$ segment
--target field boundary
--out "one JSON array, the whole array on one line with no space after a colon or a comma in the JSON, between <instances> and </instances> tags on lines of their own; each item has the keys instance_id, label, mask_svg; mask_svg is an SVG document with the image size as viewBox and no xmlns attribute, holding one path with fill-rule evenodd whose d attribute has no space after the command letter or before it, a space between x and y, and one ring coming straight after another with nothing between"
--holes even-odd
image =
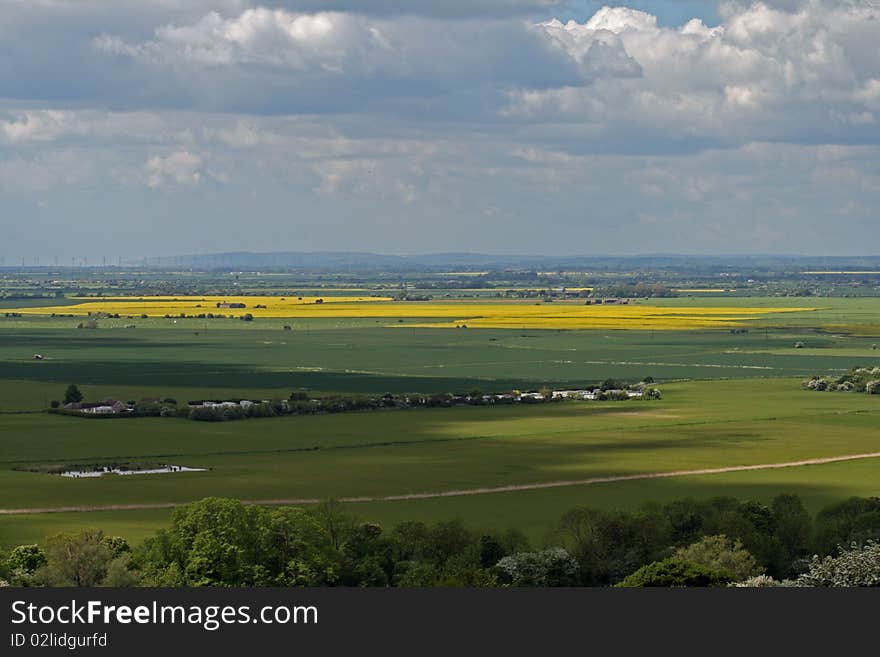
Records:
<instances>
[{"instance_id":1,"label":"field boundary","mask_svg":"<svg viewBox=\"0 0 880 657\"><path fill-rule=\"evenodd\" d=\"M576 480L567 480L443 491L380 496L341 497L338 501L346 503L386 502L454 497L601 484L617 482L719 474L738 472L819 465L863 459L880 458L880 452L836 456L766 464L740 465L701 469L605 476ZM189 502L167 503L106 505L8 509L0 509L0 516L43 514L50 513L173 509ZM319 498L291 498L289 499L242 500L243 504L267 506L312 505L320 503Z\"/></svg>"}]
</instances>

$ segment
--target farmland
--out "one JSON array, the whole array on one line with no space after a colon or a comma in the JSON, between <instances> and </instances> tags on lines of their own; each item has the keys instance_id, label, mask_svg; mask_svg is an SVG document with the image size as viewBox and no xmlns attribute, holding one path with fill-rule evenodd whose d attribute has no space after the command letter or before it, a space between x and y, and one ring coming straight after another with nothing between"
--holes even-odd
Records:
<instances>
[{"instance_id":1,"label":"farmland","mask_svg":"<svg viewBox=\"0 0 880 657\"><path fill-rule=\"evenodd\" d=\"M284 418L206 426L182 420L150 419L95 421L30 414L0 415L6 450L0 486L5 509L55 506L183 502L209 495L237 496L243 499L279 499L399 495L626 474L774 462L880 451L880 427L875 399L868 396L806 396L796 380L739 380L667 384L663 404L644 402L629 405L568 403L536 408L469 408ZM723 492L725 485L771 496L780 490L808 493L804 497L817 504L830 502L842 491L866 495L874 493L876 464L867 461L800 468L798 472L772 470L651 482L643 481L433 500L365 504L359 511L379 520L398 520L424 505L435 518L453 514L487 526L505 517L539 535L568 507L581 503L629 507L644 501L643 494L654 489L669 497ZM179 464L210 468L209 472L75 480L10 469L23 464L97 461L120 459L162 459ZM15 542L19 530L28 527L29 516L1 518L5 542ZM94 520L122 529L137 512L99 512ZM150 519L163 518L162 513L143 511ZM853 473L836 482L835 477L841 472Z\"/></svg>"},{"instance_id":2,"label":"farmland","mask_svg":"<svg viewBox=\"0 0 880 657\"><path fill-rule=\"evenodd\" d=\"M812 511L849 495L877 495L877 458L807 466L383 502L375 498L828 458L880 452L880 407L871 395L812 395L801 390L801 379L876 363L880 299L868 296L810 298L732 294L724 287L695 281L684 296L633 300L625 305L584 303L583 299L500 299L459 289L443 300L403 301L378 285L340 286L307 292L305 286L269 294L96 295L98 288L86 287L89 295L3 301L0 316L0 508L10 510L177 504L216 494L250 500L374 499L349 504L358 515L387 525L414 518L429 520L459 517L476 527L519 528L539 544L562 512L576 505L628 509L652 500L729 495L768 500L781 492L799 493ZM97 421L44 413L71 382L89 399L283 399L296 389L315 395L495 392L590 386L607 379L634 383L651 376L663 392L663 400L392 410L207 423L175 418L123 418ZM40 540L56 530L95 525L138 541L168 521L169 508L0 515L0 547ZM207 468L205 472L72 479L16 469L30 466L99 464L125 460ZM589 294L590 286L578 285L576 294ZM91 317L94 327L76 328Z\"/></svg>"},{"instance_id":3,"label":"farmland","mask_svg":"<svg viewBox=\"0 0 880 657\"><path fill-rule=\"evenodd\" d=\"M751 321L782 313L802 313L816 310L810 307L751 307L744 305L724 307L703 306L685 307L665 307L646 304L616 304L590 305L567 303L416 303L376 303L391 300L386 298L328 297L307 297L288 298L266 297L147 297L134 300L114 299L87 301L66 306L63 313L74 316L109 315L130 319L151 317L213 319L241 318L329 319L447 319L443 321L409 323L410 328L470 328L521 329L688 330L741 327ZM32 306L9 311L23 315L52 315L58 308Z\"/></svg>"}]
</instances>

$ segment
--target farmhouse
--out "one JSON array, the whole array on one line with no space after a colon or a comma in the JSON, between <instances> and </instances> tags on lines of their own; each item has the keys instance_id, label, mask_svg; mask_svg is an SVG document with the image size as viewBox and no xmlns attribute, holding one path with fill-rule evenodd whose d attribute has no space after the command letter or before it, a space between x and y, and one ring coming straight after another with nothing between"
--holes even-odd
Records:
<instances>
[{"instance_id":1,"label":"farmhouse","mask_svg":"<svg viewBox=\"0 0 880 657\"><path fill-rule=\"evenodd\" d=\"M251 400L243 400L237 401L227 400L223 401L207 400L195 401L188 402L188 406L192 407L215 408L228 408L235 407L248 408L258 403ZM268 399L263 401L262 403L269 403Z\"/></svg>"},{"instance_id":2,"label":"farmhouse","mask_svg":"<svg viewBox=\"0 0 880 657\"><path fill-rule=\"evenodd\" d=\"M552 399L570 399L593 400L597 399L600 390L594 390L578 389L576 390L557 390L552 392Z\"/></svg>"},{"instance_id":3,"label":"farmhouse","mask_svg":"<svg viewBox=\"0 0 880 657\"><path fill-rule=\"evenodd\" d=\"M110 399L100 402L90 402L68 403L63 406L63 410L73 411L77 411L84 414L97 415L107 415L127 413L133 411L130 407L119 401Z\"/></svg>"},{"instance_id":4,"label":"farmhouse","mask_svg":"<svg viewBox=\"0 0 880 657\"><path fill-rule=\"evenodd\" d=\"M231 309L242 308L246 308L246 304L238 302L217 302L216 307L218 308Z\"/></svg>"}]
</instances>

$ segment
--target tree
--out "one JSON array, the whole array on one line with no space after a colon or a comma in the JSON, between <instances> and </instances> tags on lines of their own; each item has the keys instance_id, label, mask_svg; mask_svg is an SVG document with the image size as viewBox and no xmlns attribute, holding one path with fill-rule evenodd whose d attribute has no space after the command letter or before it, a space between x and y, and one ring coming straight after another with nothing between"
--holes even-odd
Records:
<instances>
[{"instance_id":1,"label":"tree","mask_svg":"<svg viewBox=\"0 0 880 657\"><path fill-rule=\"evenodd\" d=\"M95 587L103 581L107 573L107 568L114 556L112 550L107 546L103 532L96 529L87 529L77 533L61 533L49 538L46 549L47 565L45 569L45 577L48 585L55 586Z\"/></svg>"},{"instance_id":2,"label":"tree","mask_svg":"<svg viewBox=\"0 0 880 657\"><path fill-rule=\"evenodd\" d=\"M64 404L75 403L80 403L83 399L83 395L76 385L70 384L66 390L64 398Z\"/></svg>"},{"instance_id":3,"label":"tree","mask_svg":"<svg viewBox=\"0 0 880 657\"><path fill-rule=\"evenodd\" d=\"M268 508L244 505L235 499L207 498L175 510L170 527L144 542L135 552L132 562L144 572L145 581L151 585L220 586L288 586L306 583L313 585L335 583L336 565L332 562L339 557L331 547L328 535L311 513L299 508Z\"/></svg>"},{"instance_id":4,"label":"tree","mask_svg":"<svg viewBox=\"0 0 880 657\"><path fill-rule=\"evenodd\" d=\"M578 561L582 585L590 586L605 585L619 581L640 566L667 555L664 551L669 542L670 533L669 524L661 515L652 511L637 513L599 511L585 507L579 507L566 512L560 519L557 534L563 544Z\"/></svg>"},{"instance_id":5,"label":"tree","mask_svg":"<svg viewBox=\"0 0 880 657\"><path fill-rule=\"evenodd\" d=\"M616 586L621 587L697 587L722 586L728 584L733 577L728 572L695 564L675 557L671 557L661 561L653 562L642 567L627 577Z\"/></svg>"},{"instance_id":6,"label":"tree","mask_svg":"<svg viewBox=\"0 0 880 657\"><path fill-rule=\"evenodd\" d=\"M425 555L428 560L438 565L444 564L447 560L463 551L470 544L474 541L474 536L463 524L460 518L448 521L439 521L429 528L425 546Z\"/></svg>"},{"instance_id":7,"label":"tree","mask_svg":"<svg viewBox=\"0 0 880 657\"><path fill-rule=\"evenodd\" d=\"M694 543L684 548L679 548L674 555L677 559L715 570L722 570L730 573L735 581L741 581L758 574L760 570L754 557L742 547L742 542L738 539L733 541L723 534L719 535L706 536Z\"/></svg>"},{"instance_id":8,"label":"tree","mask_svg":"<svg viewBox=\"0 0 880 657\"><path fill-rule=\"evenodd\" d=\"M784 577L789 577L801 571L804 560L808 556L813 534L813 521L799 496L790 494L782 494L775 497L771 503L771 507L775 520L774 539L779 547L778 551L780 563L776 564L767 564Z\"/></svg>"},{"instance_id":9,"label":"tree","mask_svg":"<svg viewBox=\"0 0 880 657\"><path fill-rule=\"evenodd\" d=\"M103 586L118 588L133 587L138 585L140 581L138 574L132 567L130 555L124 554L109 562L106 575L101 584Z\"/></svg>"},{"instance_id":10,"label":"tree","mask_svg":"<svg viewBox=\"0 0 880 657\"><path fill-rule=\"evenodd\" d=\"M854 543L848 548L840 548L840 554L836 557L829 556L821 559L817 556L813 557L808 572L803 574L796 580L799 585L821 587L880 587L880 542L871 540L861 547Z\"/></svg>"},{"instance_id":11,"label":"tree","mask_svg":"<svg viewBox=\"0 0 880 657\"><path fill-rule=\"evenodd\" d=\"M43 550L37 544L30 544L26 545L19 545L11 551L6 560L6 566L11 571L18 571L28 574L32 574L39 568L46 564L46 556Z\"/></svg>"},{"instance_id":12,"label":"tree","mask_svg":"<svg viewBox=\"0 0 880 657\"><path fill-rule=\"evenodd\" d=\"M479 559L480 563L484 568L488 568L497 564L499 560L505 556L505 551L499 540L490 535L482 535L479 540Z\"/></svg>"},{"instance_id":13,"label":"tree","mask_svg":"<svg viewBox=\"0 0 880 657\"><path fill-rule=\"evenodd\" d=\"M496 567L500 583L510 586L527 586L540 587L571 586L577 583L578 575L578 563L564 548L552 548L537 552L522 552L504 558L499 561Z\"/></svg>"},{"instance_id":14,"label":"tree","mask_svg":"<svg viewBox=\"0 0 880 657\"><path fill-rule=\"evenodd\" d=\"M116 536L104 536L104 542L115 558L131 552L131 548L128 542L124 537Z\"/></svg>"},{"instance_id":15,"label":"tree","mask_svg":"<svg viewBox=\"0 0 880 657\"><path fill-rule=\"evenodd\" d=\"M339 550L356 526L356 519L345 510L339 501L331 498L323 501L314 508L312 514L328 535L332 546L335 550Z\"/></svg>"},{"instance_id":16,"label":"tree","mask_svg":"<svg viewBox=\"0 0 880 657\"><path fill-rule=\"evenodd\" d=\"M880 497L864 498L852 497L847 500L822 509L816 517L816 548L820 554L830 554L839 545L848 545L854 542L861 544L870 539L880 540Z\"/></svg>"}]
</instances>

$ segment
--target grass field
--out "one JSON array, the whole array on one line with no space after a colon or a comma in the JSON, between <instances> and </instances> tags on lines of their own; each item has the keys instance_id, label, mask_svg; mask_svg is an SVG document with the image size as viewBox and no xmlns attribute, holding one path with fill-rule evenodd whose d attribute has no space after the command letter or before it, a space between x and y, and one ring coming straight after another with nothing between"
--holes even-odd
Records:
<instances>
[{"instance_id":1,"label":"grass field","mask_svg":"<svg viewBox=\"0 0 880 657\"><path fill-rule=\"evenodd\" d=\"M869 460L778 470L615 483L601 485L451 498L354 504L349 505L350 512L389 529L399 522L417 519L427 522L460 518L476 530L519 528L538 546L548 536L562 512L576 506L587 506L606 509L634 509L649 501L661 503L687 497L706 498L724 496L768 502L781 492L800 495L809 511L814 513L824 507L851 496L876 495L879 491L880 465ZM111 535L121 535L136 543L168 525L172 512L168 510L139 510L133 511L71 512L0 517L0 548L24 543L43 542L47 536L64 531L77 531L86 527L102 528Z\"/></svg>"},{"instance_id":2,"label":"grass field","mask_svg":"<svg viewBox=\"0 0 880 657\"><path fill-rule=\"evenodd\" d=\"M264 325L205 330L196 322L156 331L151 328L82 330L35 325L21 326L0 321L0 411L43 408L70 383L97 387L87 395L111 395L125 399L147 396L198 398L205 389L248 390L253 394L275 395L302 387L317 391L394 392L436 392L530 388L544 384L583 385L611 377L634 380L649 376L659 379L807 376L849 369L873 357L874 338L821 333L809 328L781 328L735 335L726 330L675 332L627 331L532 331L510 330L453 331L437 329L392 330L373 326L296 326L294 331ZM38 352L45 360L31 359ZM793 348L800 341L806 348Z\"/></svg>"},{"instance_id":3,"label":"grass field","mask_svg":"<svg viewBox=\"0 0 880 657\"><path fill-rule=\"evenodd\" d=\"M282 418L216 425L170 419L92 420L43 415L0 415L7 455L0 466L0 497L5 508L21 508L84 505L184 502L213 494L250 499L274 499L393 495L586 478L590 477L777 462L880 451L880 409L874 396L802 392L797 381L782 379L676 383L664 386L665 399L659 402L567 403L547 406L441 409ZM652 497L644 492L656 489L672 496L719 494L730 479L729 495L740 488L769 496L784 483L788 490L802 490L815 501L829 500L841 491L876 495L880 462L872 461L687 478L657 482L633 482L433 500L363 504L358 511L387 522L422 516L422 506L435 516L459 515L476 524L493 524L500 518L529 527L533 535L550 526L565 508L594 498L600 506L631 506ZM174 464L212 468L209 472L75 480L10 469L23 464L93 462L109 458L163 459ZM0 517L3 534L14 537L27 519ZM807 473L838 473L815 481ZM134 512L121 515L121 532ZM167 517L150 510L148 518Z\"/></svg>"},{"instance_id":4,"label":"grass field","mask_svg":"<svg viewBox=\"0 0 880 657\"><path fill-rule=\"evenodd\" d=\"M747 317L748 333L732 333L727 327L656 331L636 321L621 329L567 330L513 327L460 330L416 327L427 317L410 310L428 305L371 302L292 305L325 316L256 318L253 322L154 318L100 319L98 329L75 329L81 318L0 316L0 508L10 509L117 504L181 503L209 495L270 499L400 495L620 475L780 462L880 451L880 398L867 395L804 392L800 379L878 363L871 327L880 315L880 299L686 297L651 301L656 317ZM520 527L539 540L563 511L578 504L628 509L650 500L721 495L768 499L781 492L800 493L812 510L847 496L880 494L880 459L826 465L433 499L353 504L362 516L390 525L401 520L461 517L476 527ZM180 400L229 397L282 398L298 387L318 392L463 392L591 385L609 377L637 381L648 375L660 382L663 400L414 410L266 419L216 424L161 418L90 420L41 413L71 382L79 385L88 399L170 397ZM0 516L0 546L41 539L54 531L95 525L138 541L168 521L169 509ZM20 465L105 462L116 459L146 460L209 468L207 472L77 480L12 470ZM520 308L536 317L563 307L583 312L584 305L484 302L433 305L460 308ZM331 308L370 308L378 315L329 316ZM69 300L57 299L52 312L70 312Z\"/></svg>"}]
</instances>

